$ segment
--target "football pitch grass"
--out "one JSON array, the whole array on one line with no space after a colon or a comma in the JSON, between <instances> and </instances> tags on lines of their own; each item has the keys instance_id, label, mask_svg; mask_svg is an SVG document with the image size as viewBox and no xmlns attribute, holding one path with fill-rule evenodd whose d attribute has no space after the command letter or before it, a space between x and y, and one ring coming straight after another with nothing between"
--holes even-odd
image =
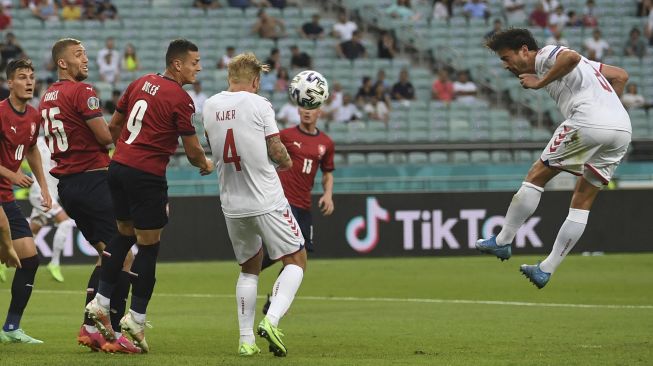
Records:
<instances>
[{"instance_id":1,"label":"football pitch grass","mask_svg":"<svg viewBox=\"0 0 653 366\"><path fill-rule=\"evenodd\" d=\"M65 284L53 282L43 264L38 274L33 295L20 326L29 334L46 342L41 345L0 345L0 365L311 365L653 365L653 254L615 254L590 257L575 255L568 257L545 289L539 291L517 272L520 263L534 263L537 257L517 256L503 263L489 256L444 258L406 258L327 260L311 260L302 286L290 311L280 324L288 350L287 358L276 358L267 351L267 342L257 337L262 353L246 360L237 356L238 336L235 295L238 266L232 262L179 263L159 263L156 290L148 310L148 318L154 327L145 331L152 351L144 355L117 355L94 353L76 344L75 338L82 319L84 292L91 265L64 266ZM256 323L261 319L260 309L279 269L278 264L261 275ZM3 321L9 300L11 275L7 282L0 284L0 310Z\"/></svg>"}]
</instances>

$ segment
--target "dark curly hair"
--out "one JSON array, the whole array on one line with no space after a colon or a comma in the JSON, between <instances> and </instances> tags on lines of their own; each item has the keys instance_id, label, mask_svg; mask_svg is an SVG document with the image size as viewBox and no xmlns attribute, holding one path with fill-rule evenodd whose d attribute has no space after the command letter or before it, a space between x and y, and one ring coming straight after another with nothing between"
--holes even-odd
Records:
<instances>
[{"instance_id":1,"label":"dark curly hair","mask_svg":"<svg viewBox=\"0 0 653 366\"><path fill-rule=\"evenodd\" d=\"M524 45L526 45L530 51L535 51L539 50L537 43L531 32L527 29L519 28L510 28L496 33L486 41L486 46L493 51L496 52L502 49L518 50Z\"/></svg>"}]
</instances>

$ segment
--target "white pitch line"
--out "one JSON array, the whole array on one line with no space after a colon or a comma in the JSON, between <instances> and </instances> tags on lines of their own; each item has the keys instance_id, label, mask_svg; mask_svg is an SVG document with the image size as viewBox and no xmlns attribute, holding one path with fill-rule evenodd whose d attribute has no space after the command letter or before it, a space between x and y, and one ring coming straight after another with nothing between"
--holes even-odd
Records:
<instances>
[{"instance_id":1,"label":"white pitch line","mask_svg":"<svg viewBox=\"0 0 653 366\"><path fill-rule=\"evenodd\" d=\"M417 298L396 298L374 297L333 297L311 296L297 296L296 300L321 301L350 302L374 302L409 303L459 304L508 306L533 307L579 308L604 309L644 309L649 310L653 309L653 305L604 304L576 304L554 303L543 303L531 302L509 301L477 300L449 299ZM155 293L154 296L165 297L194 298L234 298L235 294L224 294L170 293ZM36 293L69 295L70 294L81 295L86 293L82 291L60 290L35 290ZM264 296L259 296L259 298L264 298Z\"/></svg>"}]
</instances>

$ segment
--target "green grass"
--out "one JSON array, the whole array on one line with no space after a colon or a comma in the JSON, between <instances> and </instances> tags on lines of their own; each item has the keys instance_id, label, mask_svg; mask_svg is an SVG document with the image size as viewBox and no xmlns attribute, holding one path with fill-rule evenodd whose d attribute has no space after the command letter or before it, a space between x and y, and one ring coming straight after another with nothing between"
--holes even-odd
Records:
<instances>
[{"instance_id":1,"label":"green grass","mask_svg":"<svg viewBox=\"0 0 653 366\"><path fill-rule=\"evenodd\" d=\"M33 295L21 325L29 334L45 341L44 345L0 345L0 365L282 365L652 365L653 355L653 254L591 256L569 256L544 290L538 290L518 273L518 264L535 261L535 257L517 257L503 263L490 257L339 260L311 260L303 284L290 312L281 322L289 352L288 358L279 359L266 352L249 359L237 357L238 333L234 295L238 266L229 262L159 264L155 294L150 304L148 316L154 327L146 332L152 353L145 355L113 355L92 353L76 345L75 337L81 323L86 282L92 266L64 266L66 283L55 283L43 267L38 276ZM494 301L563 304L628 305L649 305L643 308L599 307L522 306L503 304L482 304L473 301ZM271 286L279 267L275 267L261 277L259 294L263 295ZM0 311L8 308L10 282L0 285ZM265 352L268 345L261 339L256 341ZM401 299L438 299L447 301L422 301ZM449 300L469 300L473 302L458 303Z\"/></svg>"}]
</instances>

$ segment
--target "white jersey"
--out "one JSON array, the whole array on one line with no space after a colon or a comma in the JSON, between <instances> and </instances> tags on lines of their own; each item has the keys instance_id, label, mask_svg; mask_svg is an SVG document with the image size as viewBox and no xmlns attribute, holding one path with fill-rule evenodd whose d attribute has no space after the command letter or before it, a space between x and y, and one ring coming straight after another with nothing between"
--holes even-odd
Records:
<instances>
[{"instance_id":1,"label":"white jersey","mask_svg":"<svg viewBox=\"0 0 653 366\"><path fill-rule=\"evenodd\" d=\"M600 72L602 64L583 57L573 70L563 77L548 84L545 88L558 105L563 116L573 125L587 127L632 132L629 116L611 85ZM554 65L558 53L567 48L560 46L548 45L539 50L535 62L535 69L538 77L543 77Z\"/></svg>"},{"instance_id":2,"label":"white jersey","mask_svg":"<svg viewBox=\"0 0 653 366\"><path fill-rule=\"evenodd\" d=\"M268 155L266 139L279 133L273 108L268 100L256 94L245 92L232 92L224 91L211 97L205 102L203 110L203 122L212 151L213 158L217 165L222 208L225 216L233 218L255 216L268 213L287 204L277 172Z\"/></svg>"},{"instance_id":3,"label":"white jersey","mask_svg":"<svg viewBox=\"0 0 653 366\"><path fill-rule=\"evenodd\" d=\"M58 191L57 186L59 181L48 172L57 164L51 159L51 153L43 136L39 136L37 139L37 147L40 153L43 171L47 182L49 192L53 200L54 201L58 201ZM35 178L30 190L30 196L40 197L41 193L41 189Z\"/></svg>"}]
</instances>

